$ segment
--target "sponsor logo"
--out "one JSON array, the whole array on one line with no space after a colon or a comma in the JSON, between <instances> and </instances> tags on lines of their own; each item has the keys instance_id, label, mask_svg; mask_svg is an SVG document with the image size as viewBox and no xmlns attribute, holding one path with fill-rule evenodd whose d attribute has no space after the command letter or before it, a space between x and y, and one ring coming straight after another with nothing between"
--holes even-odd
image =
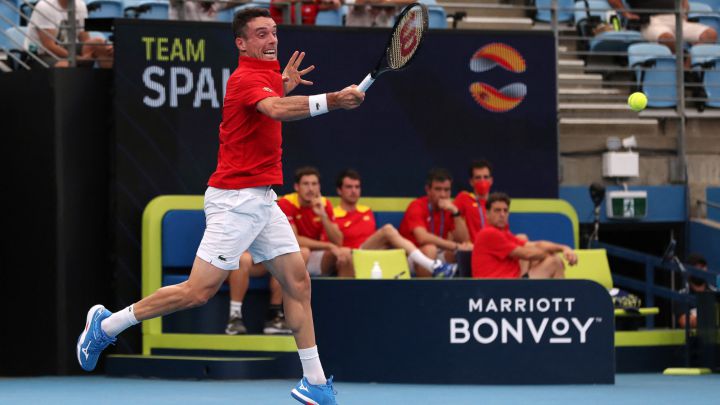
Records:
<instances>
[{"instance_id":1,"label":"sponsor logo","mask_svg":"<svg viewBox=\"0 0 720 405\"><path fill-rule=\"evenodd\" d=\"M473 341L480 344L491 344L495 343L506 344L512 343L521 344L570 344L575 343L586 344L593 325L602 322L602 318L573 316L573 307L576 297L528 298L516 298L488 298L468 299L468 314L480 314L478 318L464 317L454 317L449 319L449 336L451 344L465 344Z\"/></svg>"},{"instance_id":2,"label":"sponsor logo","mask_svg":"<svg viewBox=\"0 0 720 405\"><path fill-rule=\"evenodd\" d=\"M270 88L268 87L263 87L262 91L263 90L267 92L271 93L275 92Z\"/></svg>"},{"instance_id":3,"label":"sponsor logo","mask_svg":"<svg viewBox=\"0 0 720 405\"><path fill-rule=\"evenodd\" d=\"M470 94L477 103L486 110L499 113L509 111L517 107L524 99L527 93L527 86L523 83L512 83L499 89L487 83L479 82L473 82L469 88ZM472 55L469 64L470 70L477 73L486 72L498 67L513 73L523 73L526 69L526 62L520 53L511 46L500 43L491 43L481 48Z\"/></svg>"},{"instance_id":4,"label":"sponsor logo","mask_svg":"<svg viewBox=\"0 0 720 405\"><path fill-rule=\"evenodd\" d=\"M227 260L227 258L222 255L220 255L219 254L218 259L224 262L228 261Z\"/></svg>"},{"instance_id":5,"label":"sponsor logo","mask_svg":"<svg viewBox=\"0 0 720 405\"><path fill-rule=\"evenodd\" d=\"M309 389L305 385L303 380L300 381L299 389L304 391L309 392Z\"/></svg>"}]
</instances>

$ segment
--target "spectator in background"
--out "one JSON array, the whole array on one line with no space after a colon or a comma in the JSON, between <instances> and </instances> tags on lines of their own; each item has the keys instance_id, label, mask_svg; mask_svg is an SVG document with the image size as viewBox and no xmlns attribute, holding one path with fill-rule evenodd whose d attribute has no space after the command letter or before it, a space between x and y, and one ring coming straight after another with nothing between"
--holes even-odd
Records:
<instances>
[{"instance_id":1,"label":"spectator in background","mask_svg":"<svg viewBox=\"0 0 720 405\"><path fill-rule=\"evenodd\" d=\"M309 249L310 253L307 263L307 270L312 275L330 275L334 273L341 277L354 277L350 249L343 247L343 235L334 220L333 208L330 202L320 194L320 172L314 167L301 167L295 173L294 193L286 195L278 200L278 204L287 217L298 240L300 247Z\"/></svg>"},{"instance_id":2,"label":"spectator in background","mask_svg":"<svg viewBox=\"0 0 720 405\"><path fill-rule=\"evenodd\" d=\"M691 276L688 281L689 291L687 286L679 291L680 294L687 294L694 295L705 292L717 292L717 289L713 286L707 283L704 279ZM687 258L686 263L694 267L707 271L707 261L703 256L697 253L692 253ZM676 302L674 306L678 322L678 326L684 328L686 323L686 307L688 304L681 302ZM690 328L697 328L697 305L693 302L690 306Z\"/></svg>"},{"instance_id":3,"label":"spectator in background","mask_svg":"<svg viewBox=\"0 0 720 405\"><path fill-rule=\"evenodd\" d=\"M238 270L231 271L228 276L228 281L230 288L230 311L229 318L225 333L229 335L246 334L247 330L242 317L242 305L248 289L250 277L263 277L269 272L261 263L253 263L253 259L249 252L245 252L241 255ZM270 300L263 331L264 334L289 334L293 333L286 322L282 304L282 288L275 277L270 276L269 280ZM309 250L301 248L301 253L306 263L309 255Z\"/></svg>"},{"instance_id":4,"label":"spectator in background","mask_svg":"<svg viewBox=\"0 0 720 405\"><path fill-rule=\"evenodd\" d=\"M517 237L510 232L508 220L509 215L510 199L506 193L491 193L487 200L486 205L488 225L478 232L474 245L472 260L472 277L477 278L529 278L533 279L556 278L564 278L564 263L556 254L561 252L570 265L576 265L577 257L574 251L568 246L546 241L529 241L524 238Z\"/></svg>"},{"instance_id":5,"label":"spectator in background","mask_svg":"<svg viewBox=\"0 0 720 405\"><path fill-rule=\"evenodd\" d=\"M676 31L675 0L626 0L629 10L620 13L631 23L635 22L640 24L640 31L645 39L652 42L658 42L666 46L675 54ZM702 43L715 43L717 39L717 32L711 27L698 23L683 21L682 30L684 40L693 44ZM622 0L608 0L609 4L618 11L625 8ZM632 10L652 9L667 10L667 13L637 13ZM688 0L682 0L682 5L686 18L689 8Z\"/></svg>"},{"instance_id":6,"label":"spectator in background","mask_svg":"<svg viewBox=\"0 0 720 405\"><path fill-rule=\"evenodd\" d=\"M170 2L168 18L172 20L201 21L216 21L218 12L225 8L237 6L235 4L226 3L224 7L219 3L211 1L179 0L175 0ZM180 18L180 14L181 8L184 8L184 14L182 18Z\"/></svg>"},{"instance_id":7,"label":"spectator in background","mask_svg":"<svg viewBox=\"0 0 720 405\"><path fill-rule=\"evenodd\" d=\"M427 176L425 190L427 195L411 202L406 211L400 226L400 234L415 245L420 247L423 254L433 260L438 259L444 263L455 263L455 253L458 249L467 250L472 250L472 243L468 242L467 228L458 208L450 200L452 181L452 177L446 169L432 169ZM421 266L412 266L417 277L429 277L433 275L432 271Z\"/></svg>"},{"instance_id":8,"label":"spectator in background","mask_svg":"<svg viewBox=\"0 0 720 405\"><path fill-rule=\"evenodd\" d=\"M459 210L461 215L465 220L467 226L469 237L469 241L474 241L478 233L486 224L486 211L485 204L493 183L492 166L490 162L486 160L478 160L471 163L469 171L469 182L473 192L462 191L455 197L454 204Z\"/></svg>"},{"instance_id":9,"label":"spectator in background","mask_svg":"<svg viewBox=\"0 0 720 405\"><path fill-rule=\"evenodd\" d=\"M335 10L341 7L343 0L305 0L301 2L301 17L302 25L314 25L319 11L330 10ZM287 8L288 3L293 3L290 7L290 24L296 24L296 16L295 1L289 0L271 0L271 7L270 9L272 17L277 24L285 24L284 17L284 12Z\"/></svg>"},{"instance_id":10,"label":"spectator in background","mask_svg":"<svg viewBox=\"0 0 720 405\"><path fill-rule=\"evenodd\" d=\"M413 0L355 0L353 5L352 5L346 18L346 26L379 27L392 27L395 21L395 17L405 5L413 3ZM351 1L346 1L349 5Z\"/></svg>"},{"instance_id":11,"label":"spectator in background","mask_svg":"<svg viewBox=\"0 0 720 405\"><path fill-rule=\"evenodd\" d=\"M69 37L68 14L69 0L40 0L35 7L29 22L28 36L25 40L25 47L28 52L36 53L38 57L52 67L68 67L69 47L68 43L74 40ZM76 27L77 55L78 65L96 63L103 68L112 68L113 60L113 47L103 38L92 38L84 29L84 24L88 14L86 4L81 0L75 0L76 16ZM48 52L41 48L36 46L39 42ZM58 61L57 58L64 59Z\"/></svg>"},{"instance_id":12,"label":"spectator in background","mask_svg":"<svg viewBox=\"0 0 720 405\"><path fill-rule=\"evenodd\" d=\"M409 261L415 265L420 266L430 272L436 277L451 277L455 271L455 264L444 263L439 260L433 260L424 255L412 242L402 237L393 225L387 224L376 230L376 224L373 212L370 207L358 204L361 193L361 179L359 173L351 168L340 173L336 181L337 192L340 197L340 206L334 208L335 220L343 234L343 245L351 249L380 249L397 248L405 250Z\"/></svg>"}]
</instances>

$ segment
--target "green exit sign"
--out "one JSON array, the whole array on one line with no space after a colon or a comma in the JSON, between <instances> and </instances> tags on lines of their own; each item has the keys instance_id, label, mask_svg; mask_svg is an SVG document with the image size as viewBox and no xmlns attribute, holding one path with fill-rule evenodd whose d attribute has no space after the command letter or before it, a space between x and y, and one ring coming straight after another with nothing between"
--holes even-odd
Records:
<instances>
[{"instance_id":1,"label":"green exit sign","mask_svg":"<svg viewBox=\"0 0 720 405\"><path fill-rule=\"evenodd\" d=\"M646 217L648 204L647 193L644 191L610 191L607 197L607 214L608 218L619 219L641 219Z\"/></svg>"}]
</instances>

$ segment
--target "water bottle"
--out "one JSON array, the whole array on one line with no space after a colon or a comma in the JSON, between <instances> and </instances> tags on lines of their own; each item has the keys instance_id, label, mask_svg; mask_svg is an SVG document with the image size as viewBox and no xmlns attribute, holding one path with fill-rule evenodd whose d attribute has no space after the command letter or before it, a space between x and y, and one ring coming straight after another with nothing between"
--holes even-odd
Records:
<instances>
[{"instance_id":1,"label":"water bottle","mask_svg":"<svg viewBox=\"0 0 720 405\"><path fill-rule=\"evenodd\" d=\"M377 261L375 261L371 270L370 274L370 278L373 279L382 279L383 277L382 269Z\"/></svg>"}]
</instances>

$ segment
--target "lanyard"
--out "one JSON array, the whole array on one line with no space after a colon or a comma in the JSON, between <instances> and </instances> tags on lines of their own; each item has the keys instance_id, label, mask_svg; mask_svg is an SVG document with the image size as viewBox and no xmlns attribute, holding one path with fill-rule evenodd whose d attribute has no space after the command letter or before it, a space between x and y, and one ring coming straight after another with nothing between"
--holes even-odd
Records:
<instances>
[{"instance_id":1,"label":"lanyard","mask_svg":"<svg viewBox=\"0 0 720 405\"><path fill-rule=\"evenodd\" d=\"M476 201L478 206L478 210L481 224L480 229L483 229L485 226L485 216L484 211L480 202L480 201L479 197L476 197Z\"/></svg>"},{"instance_id":2,"label":"lanyard","mask_svg":"<svg viewBox=\"0 0 720 405\"><path fill-rule=\"evenodd\" d=\"M430 219L430 225L431 233L435 233L434 218L433 211L431 203L428 203L428 207ZM441 211L440 209L440 232L438 236L443 237L444 233L444 220L445 216L442 209Z\"/></svg>"}]
</instances>

